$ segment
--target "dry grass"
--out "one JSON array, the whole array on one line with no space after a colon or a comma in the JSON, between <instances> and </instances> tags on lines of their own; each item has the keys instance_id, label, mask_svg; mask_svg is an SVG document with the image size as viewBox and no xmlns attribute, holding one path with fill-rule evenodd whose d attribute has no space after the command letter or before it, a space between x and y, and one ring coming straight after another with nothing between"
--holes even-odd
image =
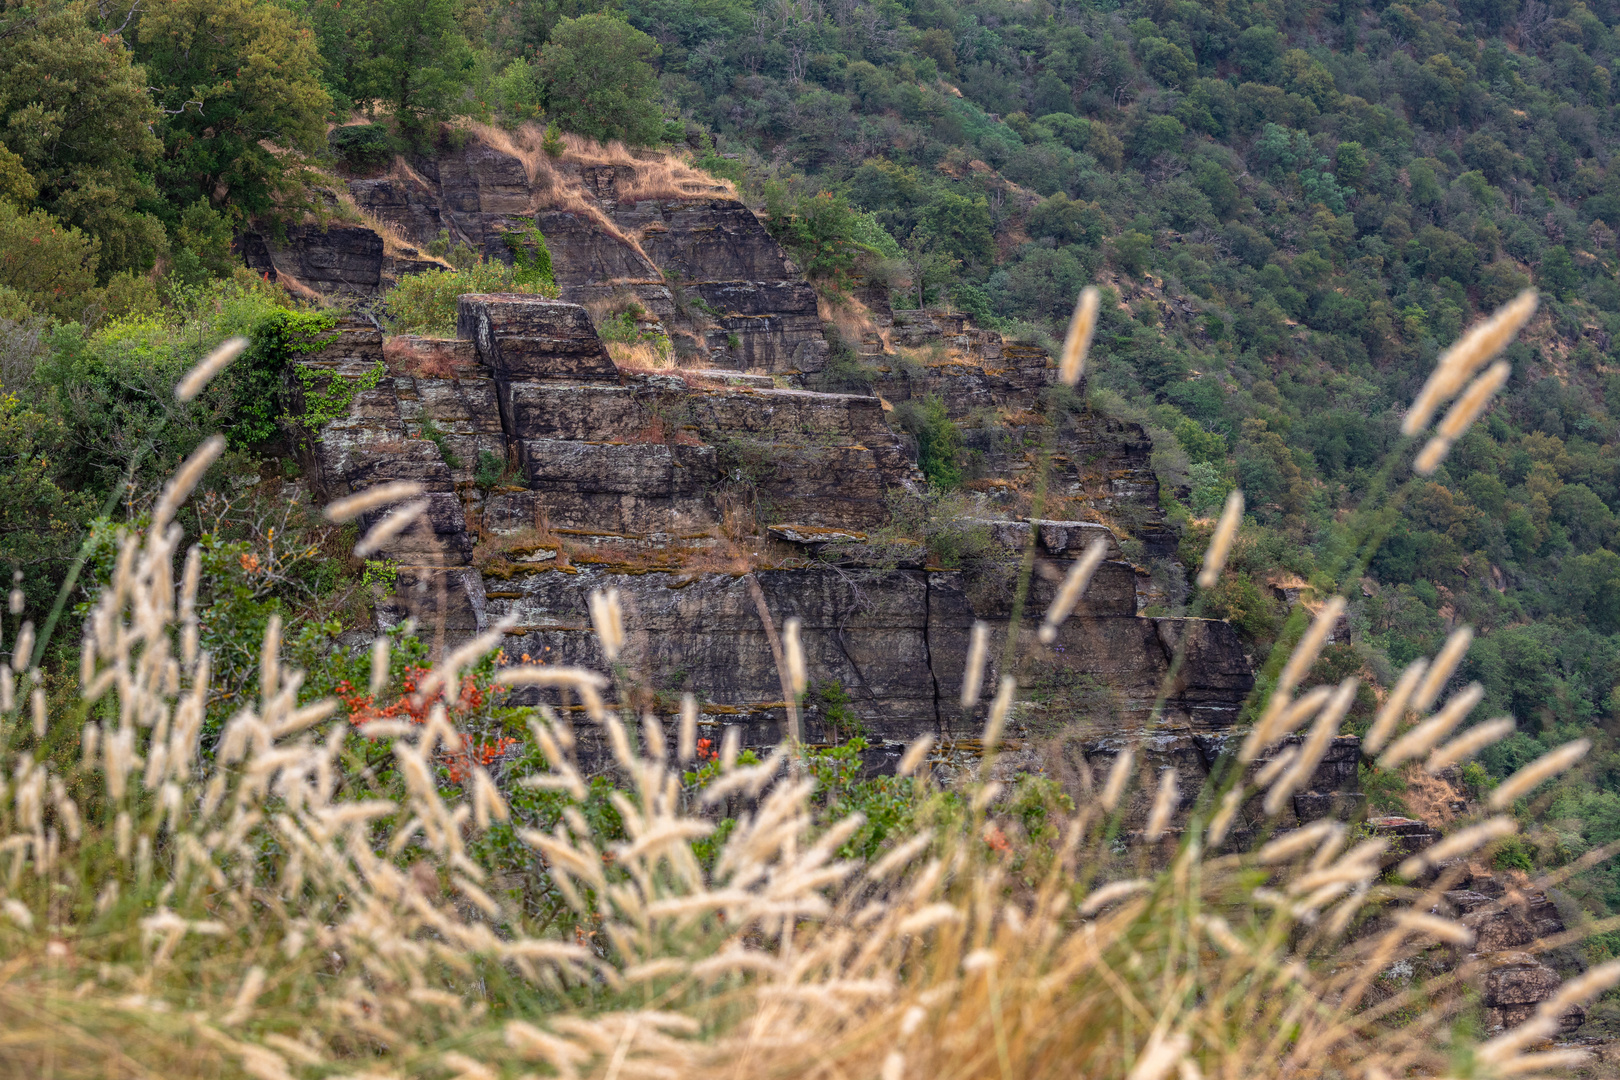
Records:
<instances>
[{"instance_id":1,"label":"dry grass","mask_svg":"<svg viewBox=\"0 0 1620 1080\"><path fill-rule=\"evenodd\" d=\"M430 255L405 239L391 225L359 206L346 184L341 179L326 177L330 184L330 190L341 208L341 214L350 221L360 224L379 235L384 242L384 255L392 257L400 257L433 262L446 269L453 269L450 263L437 256Z\"/></svg>"},{"instance_id":2,"label":"dry grass","mask_svg":"<svg viewBox=\"0 0 1620 1080\"><path fill-rule=\"evenodd\" d=\"M422 378L448 379L465 377L481 367L476 359L461 359L449 348L435 347L436 339L424 338L413 335L398 335L385 338L383 346L384 359L390 374Z\"/></svg>"},{"instance_id":3,"label":"dry grass","mask_svg":"<svg viewBox=\"0 0 1620 1080\"><path fill-rule=\"evenodd\" d=\"M860 343L869 335L877 336L885 349L889 349L889 330L879 326L873 318L870 309L855 297L847 295L831 295L818 291L817 296L818 315L822 322L832 324L836 329L841 339L852 346Z\"/></svg>"},{"instance_id":4,"label":"dry grass","mask_svg":"<svg viewBox=\"0 0 1620 1080\"><path fill-rule=\"evenodd\" d=\"M531 211L552 209L581 215L611 236L630 247L651 264L637 237L623 230L604 211L593 194L587 190L579 172L579 167L610 166L633 171L628 181L615 181L615 199L632 202L647 199L737 198L731 182L709 175L675 156L661 153L637 156L616 141L603 145L571 133L563 135L564 153L554 160L542 147L543 129L527 123L512 131L464 119L456 123L491 148L521 161L532 193Z\"/></svg>"},{"instance_id":5,"label":"dry grass","mask_svg":"<svg viewBox=\"0 0 1620 1080\"><path fill-rule=\"evenodd\" d=\"M657 343L644 341L631 343L610 341L605 344L609 356L621 371L650 374L655 373L675 373L679 370L672 352L667 346L661 346Z\"/></svg>"}]
</instances>

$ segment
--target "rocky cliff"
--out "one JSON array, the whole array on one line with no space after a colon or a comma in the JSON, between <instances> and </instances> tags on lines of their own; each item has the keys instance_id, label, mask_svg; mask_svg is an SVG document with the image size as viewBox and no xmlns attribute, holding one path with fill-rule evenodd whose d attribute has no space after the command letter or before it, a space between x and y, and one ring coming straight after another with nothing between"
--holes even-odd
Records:
<instances>
[{"instance_id":1,"label":"rocky cliff","mask_svg":"<svg viewBox=\"0 0 1620 1080\"><path fill-rule=\"evenodd\" d=\"M323 379L359 380L382 365L387 375L356 394L351 409L300 444L317 498L328 499L390 479L417 479L430 493L431 513L384 554L398 568L398 591L378 599L383 625L411 617L443 647L505 619L508 655L603 668L585 599L596 588L618 588L631 637L625 659L645 708L668 712L682 690L700 694L706 724L739 726L751 746L778 741L786 712L765 625L799 616L813 684L840 687L859 726L879 744L931 732L971 751L1000 670L990 671L983 700L964 711L957 701L972 622L1004 630L1014 614L1016 565L1034 538L1039 568L1024 613L1043 611L1068 563L1100 534L1111 550L1080 608L1049 649L1028 641L1016 673L1024 689L1006 767L1056 772L1073 783L1132 744L1146 769L1175 768L1190 799L1223 749L1253 678L1235 633L1224 622L1148 616L1145 561L1173 556L1144 433L1134 426L1050 403L1054 364L1041 348L1006 341L950 312L864 311L863 361L874 381L866 394L809 390L832 351L813 290L745 205L716 191L674 192L635 163L538 159L477 140L348 186L398 253L401 239L423 245L442 231L494 258L510 258L509 238L538 226L550 247L561 299L495 295L461 298L457 340L395 339L388 344L366 308L346 317L329 348L300 362ZM894 509L921 492L912 443L891 424L893 406L923 397L942 401L976 453L979 518L952 524L970 538L975 557L944 567L894 519ZM384 289L391 257L344 229L246 249L307 285L353 294ZM648 321L679 344L683 367L621 371L599 339L591 313L628 294ZM1345 740L1296 802L1300 818L1338 810L1355 797L1355 740ZM1026 516L1038 454L1047 454L1054 480L1045 521L1032 526ZM850 716L833 729L823 699L812 693L804 723L812 741L849 735Z\"/></svg>"}]
</instances>

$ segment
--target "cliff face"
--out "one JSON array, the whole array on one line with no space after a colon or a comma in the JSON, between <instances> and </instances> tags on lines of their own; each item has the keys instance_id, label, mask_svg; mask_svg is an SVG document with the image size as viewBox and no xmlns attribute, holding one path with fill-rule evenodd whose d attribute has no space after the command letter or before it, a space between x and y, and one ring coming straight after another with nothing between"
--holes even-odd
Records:
<instances>
[{"instance_id":1,"label":"cliff face","mask_svg":"<svg viewBox=\"0 0 1620 1080\"><path fill-rule=\"evenodd\" d=\"M539 226L551 249L561 300L509 295L463 296L455 341L384 339L368 316L347 317L331 347L300 362L322 376L356 380L383 367L381 381L357 393L348 414L300 440L317 498L328 499L390 479L415 478L430 492L431 512L384 554L398 567L398 590L377 600L384 626L410 617L442 647L506 620L506 655L603 668L586 603L595 588L618 588L631 638L625 658L646 708L668 712L682 690L700 694L706 724L738 724L750 746L780 739L786 714L765 624L799 616L812 682L840 685L870 738L899 741L927 731L971 746L1001 672L993 661L981 700L965 711L957 701L973 621L1004 631L1013 616L1014 577L1033 528L1013 515L1033 476L1054 365L1044 351L974 328L957 313L874 311L862 351L878 373L871 394L821 393L802 388L831 353L814 291L743 204L713 195L645 198L646 178L627 165L526 166L522 158L472 143L405 171L349 184L357 202L404 239L422 244L442 230L494 257L507 257L506 235ZM1143 559L1173 554L1142 430L1084 412L1062 411L1050 450L1055 505L1073 519L1042 521L1034 533L1041 566L1023 611L1042 612L1068 564L1099 534L1111 548L1083 603L1050 649L1025 648L1012 764L1077 777L1133 745L1146 769L1177 768L1190 799L1224 747L1253 677L1235 634L1224 622L1143 616ZM919 487L911 443L889 423L895 403L938 398L976 452L984 506L1006 505L1006 519L963 522L980 551L962 570L928 565L924 547L895 534L895 499ZM628 293L686 351L688 368L664 371L619 370L597 336L590 311ZM1334 751L1297 804L1299 817L1343 810L1355 787L1354 747ZM313 272L348 235L275 249L305 284L340 280ZM810 740L839 737L813 693L803 723ZM363 291L349 270L334 291ZM1185 660L1171 679L1171 658L1185 641Z\"/></svg>"}]
</instances>

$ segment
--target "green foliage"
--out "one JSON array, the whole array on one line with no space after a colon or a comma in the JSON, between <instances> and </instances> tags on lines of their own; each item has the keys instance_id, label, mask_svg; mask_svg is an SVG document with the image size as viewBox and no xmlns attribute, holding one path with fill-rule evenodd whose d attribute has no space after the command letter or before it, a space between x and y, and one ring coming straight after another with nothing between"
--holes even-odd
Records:
<instances>
[{"instance_id":1,"label":"green foliage","mask_svg":"<svg viewBox=\"0 0 1620 1080\"><path fill-rule=\"evenodd\" d=\"M446 436L432 420L425 420L422 425L421 437L433 443L438 451L442 460L450 469L455 470L461 467L460 459L451 449ZM365 389L370 387L360 387Z\"/></svg>"},{"instance_id":2,"label":"green foliage","mask_svg":"<svg viewBox=\"0 0 1620 1080\"><path fill-rule=\"evenodd\" d=\"M55 582L59 580L78 545L83 523L95 512L92 494L62 487L61 456L69 450L68 431L60 420L23 402L16 393L0 390L0 488L6 495L0 502L0 567L24 570L25 591L36 605L47 604Z\"/></svg>"},{"instance_id":3,"label":"green foliage","mask_svg":"<svg viewBox=\"0 0 1620 1080\"><path fill-rule=\"evenodd\" d=\"M538 74L548 112L565 129L602 141L621 140L634 146L656 143L663 133L662 110L656 98L657 81L649 61L659 56L659 47L651 37L636 29L614 11L560 19L539 55Z\"/></svg>"},{"instance_id":4,"label":"green foliage","mask_svg":"<svg viewBox=\"0 0 1620 1080\"><path fill-rule=\"evenodd\" d=\"M333 154L352 170L367 170L377 168L389 162L401 148L399 141L385 125L374 123L337 126L327 136L327 144Z\"/></svg>"},{"instance_id":5,"label":"green foliage","mask_svg":"<svg viewBox=\"0 0 1620 1080\"><path fill-rule=\"evenodd\" d=\"M47 350L35 367L30 387L40 408L63 422L70 450L60 461L62 481L82 490L103 492L129 474L139 486L167 476L177 462L213 432L232 431L239 446L253 439L248 430L266 419L259 404L268 388L279 384L260 359L241 358L187 406L174 402L174 384L218 342L235 334L252 338L267 316L285 310L286 298L281 291L249 277L250 284L233 280L171 290L170 304L107 320L93 330L72 322L50 333Z\"/></svg>"},{"instance_id":6,"label":"green foliage","mask_svg":"<svg viewBox=\"0 0 1620 1080\"><path fill-rule=\"evenodd\" d=\"M314 38L288 8L251 0L176 0L144 10L135 26L133 45L164 115L156 128L164 149L158 164L158 183L166 198L178 207L191 207L201 198L240 217L275 212L289 196L300 194L299 155L316 153L325 146L324 121L331 102L318 77L320 62Z\"/></svg>"},{"instance_id":7,"label":"green foliage","mask_svg":"<svg viewBox=\"0 0 1620 1080\"><path fill-rule=\"evenodd\" d=\"M503 235L503 239L513 258L513 282L521 288L555 287L551 255L544 237L536 225L524 231L510 230Z\"/></svg>"},{"instance_id":8,"label":"green foliage","mask_svg":"<svg viewBox=\"0 0 1620 1080\"><path fill-rule=\"evenodd\" d=\"M806 276L823 280L836 289L847 288L865 254L899 258L900 248L872 215L853 209L844 195L823 191L812 195L795 197L784 185L772 182L764 186L768 231L792 253Z\"/></svg>"},{"instance_id":9,"label":"green foliage","mask_svg":"<svg viewBox=\"0 0 1620 1080\"><path fill-rule=\"evenodd\" d=\"M398 580L398 565L391 559L368 559L365 563L360 583L362 588L368 590L380 590L386 594L390 593L396 588Z\"/></svg>"},{"instance_id":10,"label":"green foliage","mask_svg":"<svg viewBox=\"0 0 1620 1080\"><path fill-rule=\"evenodd\" d=\"M458 298L467 293L516 292L555 297L556 289L550 282L539 280L542 261L537 253L545 250L544 241L535 230L537 248L528 257L534 260L534 268L509 266L496 261L482 261L454 270L432 270L405 276L386 295L388 325L392 332L446 338L455 337ZM543 261L549 270L548 251Z\"/></svg>"},{"instance_id":11,"label":"green foliage","mask_svg":"<svg viewBox=\"0 0 1620 1080\"><path fill-rule=\"evenodd\" d=\"M0 285L14 291L31 309L66 321L81 316L87 295L95 283L100 243L77 229L62 224L41 209L23 213L11 204L0 199Z\"/></svg>"},{"instance_id":12,"label":"green foliage","mask_svg":"<svg viewBox=\"0 0 1620 1080\"><path fill-rule=\"evenodd\" d=\"M553 120L546 125L542 141L542 149L550 158L558 158L562 156L566 148L561 136L561 130L557 122Z\"/></svg>"},{"instance_id":13,"label":"green foliage","mask_svg":"<svg viewBox=\"0 0 1620 1080\"><path fill-rule=\"evenodd\" d=\"M495 83L494 90L501 112L514 121L536 121L543 115L542 92L536 68L522 56L510 62L502 71Z\"/></svg>"},{"instance_id":14,"label":"green foliage","mask_svg":"<svg viewBox=\"0 0 1620 1080\"><path fill-rule=\"evenodd\" d=\"M118 270L148 271L167 248L163 229L150 209L159 197L152 184L152 170L161 146L150 127L161 118L146 89L151 81L122 42L88 24L84 7L49 0L37 6L6 8L6 32L0 39L0 138L6 149L0 164L14 198L32 189L35 207L100 243L98 271L103 282Z\"/></svg>"},{"instance_id":15,"label":"green foliage","mask_svg":"<svg viewBox=\"0 0 1620 1080\"><path fill-rule=\"evenodd\" d=\"M1398 771L1382 769L1368 762L1363 762L1358 765L1358 777L1361 791L1366 796L1368 813L1373 816L1391 815L1410 816L1411 810L1403 797L1408 785Z\"/></svg>"},{"instance_id":16,"label":"green foliage","mask_svg":"<svg viewBox=\"0 0 1620 1080\"><path fill-rule=\"evenodd\" d=\"M473 55L457 17L457 7L449 0L316 0L307 7L333 96L344 106L382 102L407 143L426 143L430 124L455 112L473 62Z\"/></svg>"},{"instance_id":17,"label":"green foliage","mask_svg":"<svg viewBox=\"0 0 1620 1080\"><path fill-rule=\"evenodd\" d=\"M831 741L848 740L868 734L858 714L852 707L852 701L839 679L815 683L809 688L808 700L815 702L821 713L828 737Z\"/></svg>"},{"instance_id":18,"label":"green foliage","mask_svg":"<svg viewBox=\"0 0 1620 1080\"><path fill-rule=\"evenodd\" d=\"M917 442L919 467L930 483L946 490L959 487L963 479L963 471L960 459L962 449L959 429L950 416L942 400L935 396L918 401L905 401L896 408L895 417L902 428Z\"/></svg>"},{"instance_id":19,"label":"green foliage","mask_svg":"<svg viewBox=\"0 0 1620 1080\"><path fill-rule=\"evenodd\" d=\"M855 735L842 745L823 749L806 749L804 757L807 771L817 785L817 799L823 806L828 820L835 820L858 812L865 816L864 824L837 850L840 858L870 859L877 855L890 838L906 836L917 813L912 779L889 776L864 777L863 752L869 745L864 738Z\"/></svg>"},{"instance_id":20,"label":"green foliage","mask_svg":"<svg viewBox=\"0 0 1620 1080\"><path fill-rule=\"evenodd\" d=\"M228 217L212 208L206 198L201 198L181 211L173 232L172 253L168 277L171 285L199 287L209 280L229 278L237 262L232 251L233 231Z\"/></svg>"},{"instance_id":21,"label":"green foliage","mask_svg":"<svg viewBox=\"0 0 1620 1080\"><path fill-rule=\"evenodd\" d=\"M480 449L474 469L474 481L480 488L488 490L498 485L504 477L506 468L505 462L492 452Z\"/></svg>"},{"instance_id":22,"label":"green foliage","mask_svg":"<svg viewBox=\"0 0 1620 1080\"><path fill-rule=\"evenodd\" d=\"M375 388L386 374L386 366L380 361L363 375L352 378L337 374L317 371L306 367L294 368L301 390L301 409L288 416L311 438L318 437L320 430L334 420L345 416L358 393ZM425 433L432 425L425 425L424 437L433 438ZM438 445L442 455L448 453L443 446Z\"/></svg>"},{"instance_id":23,"label":"green foliage","mask_svg":"<svg viewBox=\"0 0 1620 1080\"><path fill-rule=\"evenodd\" d=\"M328 333L336 323L329 314L281 309L268 312L252 327L249 348L230 368L222 383L228 390L232 402L231 413L234 422L226 431L231 446L246 448L268 440L276 435L278 422L285 408L282 395L289 367L296 356L321 350L330 340Z\"/></svg>"},{"instance_id":24,"label":"green foliage","mask_svg":"<svg viewBox=\"0 0 1620 1080\"><path fill-rule=\"evenodd\" d=\"M1491 863L1497 869L1531 872L1536 868L1532 850L1523 838L1518 836L1511 836L1498 841L1494 852L1491 857Z\"/></svg>"}]
</instances>

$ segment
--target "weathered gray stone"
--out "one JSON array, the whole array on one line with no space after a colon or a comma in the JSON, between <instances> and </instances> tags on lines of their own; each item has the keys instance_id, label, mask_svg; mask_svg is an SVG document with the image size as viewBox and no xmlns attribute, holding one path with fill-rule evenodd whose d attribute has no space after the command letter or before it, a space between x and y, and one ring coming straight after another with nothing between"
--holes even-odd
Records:
<instances>
[{"instance_id":1,"label":"weathered gray stone","mask_svg":"<svg viewBox=\"0 0 1620 1080\"><path fill-rule=\"evenodd\" d=\"M547 378L618 381L618 372L596 334L587 312L581 306L522 294L465 294L458 299L457 336L474 341L480 358L500 380Z\"/></svg>"}]
</instances>

